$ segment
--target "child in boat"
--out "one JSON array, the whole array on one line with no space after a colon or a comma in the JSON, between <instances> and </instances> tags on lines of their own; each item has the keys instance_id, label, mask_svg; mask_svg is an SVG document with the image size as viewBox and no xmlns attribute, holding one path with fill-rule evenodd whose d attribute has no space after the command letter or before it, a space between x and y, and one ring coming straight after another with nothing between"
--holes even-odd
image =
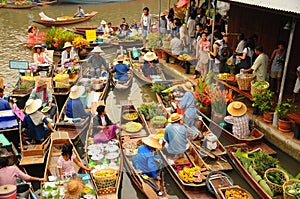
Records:
<instances>
[{"instance_id":1,"label":"child in boat","mask_svg":"<svg viewBox=\"0 0 300 199\"><path fill-rule=\"evenodd\" d=\"M62 148L62 152L60 157L59 157L57 162L57 166L59 173L59 175L62 180L66 177L73 176L75 173L76 175L75 169L73 165L73 162L81 168L85 170L90 171L93 169L91 168L89 168L83 165L81 161L78 160L78 159L73 151L73 145L70 143L65 143Z\"/></svg>"}]
</instances>

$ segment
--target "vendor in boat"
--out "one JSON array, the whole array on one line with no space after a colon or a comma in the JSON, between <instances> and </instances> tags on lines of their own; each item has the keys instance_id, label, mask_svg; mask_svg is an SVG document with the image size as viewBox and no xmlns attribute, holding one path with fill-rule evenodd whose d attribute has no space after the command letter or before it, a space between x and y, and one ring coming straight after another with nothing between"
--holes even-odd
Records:
<instances>
[{"instance_id":1,"label":"vendor in boat","mask_svg":"<svg viewBox=\"0 0 300 199\"><path fill-rule=\"evenodd\" d=\"M116 131L118 127L118 126L112 123L112 122L106 113L105 106L103 105L99 105L97 108L97 113L98 113L93 119L93 130L92 134L94 139L94 143L97 143L106 142L116 137Z\"/></svg>"},{"instance_id":2,"label":"vendor in boat","mask_svg":"<svg viewBox=\"0 0 300 199\"><path fill-rule=\"evenodd\" d=\"M157 154L158 155L155 154L157 150L161 150L162 146L159 142L158 138L152 135L142 139L142 143L144 144L138 147L138 152L136 156L132 158L132 161L135 168L142 171L145 174L155 179L160 180L160 176L158 174L159 168L160 170L160 165L162 161L161 156Z\"/></svg>"},{"instance_id":3,"label":"vendor in boat","mask_svg":"<svg viewBox=\"0 0 300 199\"><path fill-rule=\"evenodd\" d=\"M114 29L112 27L112 23L110 22L108 22L106 28L104 30L104 35L109 36L110 35L114 35L115 33L114 34Z\"/></svg>"},{"instance_id":4,"label":"vendor in boat","mask_svg":"<svg viewBox=\"0 0 300 199\"><path fill-rule=\"evenodd\" d=\"M37 42L37 33L38 35L37 31L37 27L33 25L30 25L28 28L28 35L27 44L30 44L32 46L36 44Z\"/></svg>"},{"instance_id":5,"label":"vendor in boat","mask_svg":"<svg viewBox=\"0 0 300 199\"><path fill-rule=\"evenodd\" d=\"M179 104L179 108L182 110L184 110L184 116L183 114L184 120L183 124L189 127L189 129L188 130L191 135L193 140L199 137L199 136L202 137L202 136L199 130L195 127L195 123L197 118L197 110L195 106L194 96L193 91L193 87L192 83L188 81L183 86L184 91L185 89L185 93Z\"/></svg>"},{"instance_id":6,"label":"vendor in boat","mask_svg":"<svg viewBox=\"0 0 300 199\"><path fill-rule=\"evenodd\" d=\"M40 143L42 139L44 139L47 135L47 134L51 132L55 132L55 130L53 129L51 124L45 116L44 114L39 111L42 105L42 101L41 99L37 99L33 100L34 99L30 99L26 102L25 107L25 111L26 115L23 121L22 120L22 125L25 129L25 133L32 139L31 143Z\"/></svg>"},{"instance_id":7,"label":"vendor in boat","mask_svg":"<svg viewBox=\"0 0 300 199\"><path fill-rule=\"evenodd\" d=\"M144 59L145 61L143 66L142 67L142 71L145 77L149 78L150 80L150 75L155 75L159 74L157 72L156 64L154 62L155 59L157 59L157 57L155 53L150 51L148 52L144 55Z\"/></svg>"},{"instance_id":8,"label":"vendor in boat","mask_svg":"<svg viewBox=\"0 0 300 199\"><path fill-rule=\"evenodd\" d=\"M108 71L109 69L109 67L106 61L106 60L99 54L105 52L100 48L102 47L96 46L92 51L91 50L92 54L88 59L87 64L90 70L92 77L99 77L102 71Z\"/></svg>"},{"instance_id":9,"label":"vendor in boat","mask_svg":"<svg viewBox=\"0 0 300 199\"><path fill-rule=\"evenodd\" d=\"M67 100L66 111L66 116L69 118L83 118L90 117L91 115L91 113L89 113L85 112L85 110L83 106L83 104L80 98L84 93L85 91L85 87L83 86L78 86L76 85L71 88L68 101Z\"/></svg>"},{"instance_id":10,"label":"vendor in boat","mask_svg":"<svg viewBox=\"0 0 300 199\"><path fill-rule=\"evenodd\" d=\"M0 88L0 111L8 110L12 110L11 109L9 102L7 100L3 99L4 93L4 89L2 88Z\"/></svg>"},{"instance_id":11,"label":"vendor in boat","mask_svg":"<svg viewBox=\"0 0 300 199\"><path fill-rule=\"evenodd\" d=\"M118 65L117 63L113 68L111 72L116 72L116 74L115 79L121 82L127 82L129 78L128 75L127 71L131 70L129 69L131 68L127 65L123 63L124 59L124 55L119 55L117 58Z\"/></svg>"},{"instance_id":12,"label":"vendor in boat","mask_svg":"<svg viewBox=\"0 0 300 199\"><path fill-rule=\"evenodd\" d=\"M85 16L85 13L81 6L78 6L78 8L76 12L73 16L74 18L83 17Z\"/></svg>"},{"instance_id":13,"label":"vendor in boat","mask_svg":"<svg viewBox=\"0 0 300 199\"><path fill-rule=\"evenodd\" d=\"M43 49L41 45L35 45L34 47L33 62L39 64L52 63L52 61L42 49Z\"/></svg>"},{"instance_id":14,"label":"vendor in boat","mask_svg":"<svg viewBox=\"0 0 300 199\"><path fill-rule=\"evenodd\" d=\"M97 29L96 31L99 32L103 32L104 34L106 27L106 21L104 20L102 20L100 24L101 24Z\"/></svg>"},{"instance_id":15,"label":"vendor in boat","mask_svg":"<svg viewBox=\"0 0 300 199\"><path fill-rule=\"evenodd\" d=\"M64 51L62 52L61 59L61 64L64 65L69 62L75 62L78 57L77 53L73 50L73 45L69 42L65 42L64 47L63 46Z\"/></svg>"},{"instance_id":16,"label":"vendor in boat","mask_svg":"<svg viewBox=\"0 0 300 199\"><path fill-rule=\"evenodd\" d=\"M128 37L130 36L130 32L128 24L122 24L120 27L119 34L116 36L120 39L125 39L123 38Z\"/></svg>"},{"instance_id":17,"label":"vendor in boat","mask_svg":"<svg viewBox=\"0 0 300 199\"><path fill-rule=\"evenodd\" d=\"M78 176L72 176L67 183L66 187L65 196L64 194L64 199L76 199L83 198L81 197L84 190L84 182L82 178Z\"/></svg>"},{"instance_id":18,"label":"vendor in boat","mask_svg":"<svg viewBox=\"0 0 300 199\"><path fill-rule=\"evenodd\" d=\"M249 124L249 117L246 112L247 112L247 107L244 103L237 101L233 101L235 102L231 102L228 106L227 109L228 113L232 116L226 116L224 119L224 121L230 124L232 124L232 133L239 138L245 138L249 136L250 135Z\"/></svg>"},{"instance_id":19,"label":"vendor in boat","mask_svg":"<svg viewBox=\"0 0 300 199\"><path fill-rule=\"evenodd\" d=\"M39 78L36 82L36 88L33 89L29 97L29 99L38 99L42 100L42 108L44 108L48 106L50 108L48 112L49 114L49 118L52 119L55 115L57 108L57 107L53 102L53 98L52 94L50 90L47 86L45 79L41 78Z\"/></svg>"},{"instance_id":20,"label":"vendor in boat","mask_svg":"<svg viewBox=\"0 0 300 199\"><path fill-rule=\"evenodd\" d=\"M43 178L33 177L21 171L17 166L13 165L14 166L9 166L8 158L2 157L0 157L0 186L1 186L9 184L13 185L17 185L17 178L19 178L25 181L39 181L44 182L47 181Z\"/></svg>"},{"instance_id":21,"label":"vendor in boat","mask_svg":"<svg viewBox=\"0 0 300 199\"><path fill-rule=\"evenodd\" d=\"M166 127L163 142L162 144L163 148L162 150L168 157L173 158L180 158L186 150L188 145L188 140L187 136L188 132L186 128L186 127L181 124L183 117L182 115L177 113L173 113L168 120L169 123L172 123Z\"/></svg>"},{"instance_id":22,"label":"vendor in boat","mask_svg":"<svg viewBox=\"0 0 300 199\"><path fill-rule=\"evenodd\" d=\"M61 179L64 180L66 176L67 177L70 177L76 174L75 169L73 165L73 162L81 168L85 170L90 171L93 169L91 168L89 168L82 164L82 162L78 160L78 159L73 151L73 145L70 143L65 143L62 147L62 151L61 155L58 159L57 162L57 166L59 173Z\"/></svg>"}]
</instances>

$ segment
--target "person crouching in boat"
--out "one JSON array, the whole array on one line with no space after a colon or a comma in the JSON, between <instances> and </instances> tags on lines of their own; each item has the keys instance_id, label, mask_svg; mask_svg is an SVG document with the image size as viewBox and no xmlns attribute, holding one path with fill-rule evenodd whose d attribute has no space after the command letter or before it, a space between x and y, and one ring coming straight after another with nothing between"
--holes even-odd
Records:
<instances>
[{"instance_id":1,"label":"person crouching in boat","mask_svg":"<svg viewBox=\"0 0 300 199\"><path fill-rule=\"evenodd\" d=\"M116 131L118 127L118 126L112 123L112 122L106 113L105 106L103 105L99 105L97 108L97 113L98 113L93 119L93 131L92 136L93 134L94 143L99 143L106 142L116 137Z\"/></svg>"},{"instance_id":2,"label":"person crouching in boat","mask_svg":"<svg viewBox=\"0 0 300 199\"><path fill-rule=\"evenodd\" d=\"M173 113L168 120L169 123L172 123L166 127L163 141L162 145L163 147L162 151L170 158L173 159L177 159L183 156L183 154L186 150L188 146L188 138L187 136L188 132L186 128L186 127L181 124L183 117L182 115L177 113Z\"/></svg>"},{"instance_id":3,"label":"person crouching in boat","mask_svg":"<svg viewBox=\"0 0 300 199\"><path fill-rule=\"evenodd\" d=\"M58 159L57 162L57 166L59 173L61 179L63 180L67 177L70 177L76 174L75 169L73 165L73 162L81 168L85 170L90 171L93 169L91 168L89 168L84 165L83 164L81 161L79 161L75 154L73 150L73 145L70 143L65 143L62 147L62 151L61 155Z\"/></svg>"},{"instance_id":4,"label":"person crouching in boat","mask_svg":"<svg viewBox=\"0 0 300 199\"><path fill-rule=\"evenodd\" d=\"M16 166L15 165L9 166L9 163L8 158L2 157L0 157L0 186L6 185L9 184L13 185L17 185L17 178L21 178L22 180L29 181L39 181L44 182L47 181L43 178L33 177L23 172Z\"/></svg>"},{"instance_id":5,"label":"person crouching in boat","mask_svg":"<svg viewBox=\"0 0 300 199\"><path fill-rule=\"evenodd\" d=\"M149 80L151 75L155 75L159 74L157 72L156 64L154 62L155 59L157 59L157 57L155 53L150 51L148 52L144 55L144 59L145 61L143 66L142 67L142 71L145 77L149 78Z\"/></svg>"},{"instance_id":6,"label":"person crouching in boat","mask_svg":"<svg viewBox=\"0 0 300 199\"><path fill-rule=\"evenodd\" d=\"M118 56L116 62L117 60L118 64L116 64L113 68L111 72L116 72L116 74L115 79L119 81L120 82L127 82L129 78L128 75L127 71L131 70L130 69L129 66L123 63L124 59L124 55L120 55Z\"/></svg>"},{"instance_id":7,"label":"person crouching in boat","mask_svg":"<svg viewBox=\"0 0 300 199\"><path fill-rule=\"evenodd\" d=\"M99 77L101 72L104 71L108 71L109 69L109 67L106 61L106 60L99 54L105 52L98 46L97 46L91 51L92 55L88 58L87 64L89 68L90 72L90 73L92 76L93 77Z\"/></svg>"},{"instance_id":8,"label":"person crouching in boat","mask_svg":"<svg viewBox=\"0 0 300 199\"><path fill-rule=\"evenodd\" d=\"M80 98L84 93L85 91L85 87L83 86L78 86L76 85L71 88L68 101L66 107L66 116L69 118L84 118L89 117L93 114L85 112L85 109L82 102Z\"/></svg>"},{"instance_id":9,"label":"person crouching in boat","mask_svg":"<svg viewBox=\"0 0 300 199\"><path fill-rule=\"evenodd\" d=\"M249 136L250 135L249 124L249 117L246 113L247 111L247 107L244 103L237 101L233 101L235 102L231 102L228 106L227 109L228 113L232 116L226 116L224 119L224 121L230 124L232 124L232 133L239 138L245 138Z\"/></svg>"},{"instance_id":10,"label":"person crouching in boat","mask_svg":"<svg viewBox=\"0 0 300 199\"><path fill-rule=\"evenodd\" d=\"M50 108L48 112L49 112L49 118L52 120L55 115L57 108L57 107L53 102L53 97L51 92L49 88L47 88L47 84L45 80L43 78L39 78L36 83L36 88L33 89L29 97L29 99L34 99L32 100L38 99L42 100L42 108L44 108L48 106Z\"/></svg>"},{"instance_id":11,"label":"person crouching in boat","mask_svg":"<svg viewBox=\"0 0 300 199\"><path fill-rule=\"evenodd\" d=\"M34 47L33 62L39 64L52 63L52 60L45 54L47 53L42 52L42 46L40 45L35 45Z\"/></svg>"},{"instance_id":12,"label":"person crouching in boat","mask_svg":"<svg viewBox=\"0 0 300 199\"><path fill-rule=\"evenodd\" d=\"M156 151L157 150L161 150L162 146L159 142L158 138L152 135L142 139L143 145L139 146L137 155L132 158L133 164L136 169L140 170L145 174L155 179L160 180L160 176L158 174L159 168L160 170L160 165L162 161L160 155L155 155Z\"/></svg>"},{"instance_id":13,"label":"person crouching in boat","mask_svg":"<svg viewBox=\"0 0 300 199\"><path fill-rule=\"evenodd\" d=\"M78 6L78 8L76 12L73 16L74 18L83 17L85 16L85 13L81 6Z\"/></svg>"},{"instance_id":14,"label":"person crouching in boat","mask_svg":"<svg viewBox=\"0 0 300 199\"><path fill-rule=\"evenodd\" d=\"M31 143L40 143L42 139L44 139L47 135L47 134L51 132L55 132L55 130L53 129L51 124L47 119L44 114L39 111L42 105L42 101L41 99L37 99L33 100L34 99L30 99L26 102L25 107L25 111L26 115L23 121L22 120L22 125L25 129L25 133L32 139ZM47 127L43 126L46 125Z\"/></svg>"},{"instance_id":15,"label":"person crouching in boat","mask_svg":"<svg viewBox=\"0 0 300 199\"><path fill-rule=\"evenodd\" d=\"M78 56L76 52L74 51L73 46L70 42L65 42L64 47L63 46L64 51L62 52L61 59L61 63L63 66L67 66L65 65L70 62L75 62L77 60Z\"/></svg>"}]
</instances>

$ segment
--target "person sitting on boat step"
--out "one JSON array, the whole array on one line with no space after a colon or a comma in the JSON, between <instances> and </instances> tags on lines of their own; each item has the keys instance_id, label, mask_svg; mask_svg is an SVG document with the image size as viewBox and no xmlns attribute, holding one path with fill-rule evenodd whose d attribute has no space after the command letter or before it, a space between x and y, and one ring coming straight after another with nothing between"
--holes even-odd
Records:
<instances>
[{"instance_id":1,"label":"person sitting on boat step","mask_svg":"<svg viewBox=\"0 0 300 199\"><path fill-rule=\"evenodd\" d=\"M145 61L142 67L142 71L145 77L149 78L149 80L151 75L156 75L158 74L156 64L154 62L157 58L156 54L153 52L150 51L148 52L144 55L144 59Z\"/></svg>"},{"instance_id":2,"label":"person sitting on boat step","mask_svg":"<svg viewBox=\"0 0 300 199\"><path fill-rule=\"evenodd\" d=\"M9 166L9 163L8 158L2 157L0 157L0 186L11 184L9 185L17 185L17 178L19 178L26 181L37 181L44 182L47 181L43 178L33 177L23 172L16 166L15 165Z\"/></svg>"},{"instance_id":3,"label":"person sitting on boat step","mask_svg":"<svg viewBox=\"0 0 300 199\"><path fill-rule=\"evenodd\" d=\"M53 129L51 124L47 119L44 114L39 111L39 110L42 106L42 101L41 99L37 99L33 100L34 99L30 99L26 102L25 107L25 111L26 115L23 121L22 120L22 125L25 129L25 133L31 138L31 143L40 143L42 139L43 139L51 132L55 132L55 130ZM43 126L46 125L47 127Z\"/></svg>"},{"instance_id":4,"label":"person sitting on boat step","mask_svg":"<svg viewBox=\"0 0 300 199\"><path fill-rule=\"evenodd\" d=\"M92 136L93 134L94 143L99 143L106 142L116 137L116 131L118 127L118 126L112 123L112 122L106 113L105 106L103 105L99 105L97 108L97 115L93 117L93 129Z\"/></svg>"},{"instance_id":5,"label":"person sitting on boat step","mask_svg":"<svg viewBox=\"0 0 300 199\"><path fill-rule=\"evenodd\" d=\"M75 154L73 151L73 145L70 143L65 143L62 147L62 151L61 155L58 159L57 162L57 166L59 173L60 179L64 181L65 177L70 177L76 174L75 169L73 165L73 162L81 168L85 170L90 171L93 169L91 168L89 168L82 164L82 162L77 159Z\"/></svg>"},{"instance_id":6,"label":"person sitting on boat step","mask_svg":"<svg viewBox=\"0 0 300 199\"><path fill-rule=\"evenodd\" d=\"M76 12L73 16L75 18L80 17L84 17L85 15L85 13L81 6L78 6L78 8Z\"/></svg>"},{"instance_id":7,"label":"person sitting on boat step","mask_svg":"<svg viewBox=\"0 0 300 199\"><path fill-rule=\"evenodd\" d=\"M92 54L88 59L87 64L90 70L90 75L92 75L92 77L99 77L101 72L104 71L108 71L109 69L109 67L106 61L106 60L99 54L105 52L100 48L102 47L97 46L91 51L92 53Z\"/></svg>"},{"instance_id":8,"label":"person sitting on boat step","mask_svg":"<svg viewBox=\"0 0 300 199\"><path fill-rule=\"evenodd\" d=\"M83 104L80 98L84 93L85 91L85 87L83 86L78 86L76 85L71 88L68 101L67 100L66 111L66 116L69 118L84 118L89 117L93 114L85 112L85 110L83 106Z\"/></svg>"},{"instance_id":9,"label":"person sitting on boat step","mask_svg":"<svg viewBox=\"0 0 300 199\"><path fill-rule=\"evenodd\" d=\"M47 55L47 54L42 51L42 46L40 45L35 45L34 47L33 62L39 64L51 63L53 62Z\"/></svg>"},{"instance_id":10,"label":"person sitting on boat step","mask_svg":"<svg viewBox=\"0 0 300 199\"><path fill-rule=\"evenodd\" d=\"M123 63L124 59L124 55L119 55L117 58L118 65L117 63L113 68L111 72L116 72L116 76L114 78L120 83L124 82L125 83L127 82L129 78L128 75L127 71L131 70L129 69L131 68L127 65Z\"/></svg>"},{"instance_id":11,"label":"person sitting on boat step","mask_svg":"<svg viewBox=\"0 0 300 199\"><path fill-rule=\"evenodd\" d=\"M104 20L102 20L100 24L102 24L97 28L96 32L103 32L104 34L106 27L106 21Z\"/></svg>"},{"instance_id":12,"label":"person sitting on boat step","mask_svg":"<svg viewBox=\"0 0 300 199\"><path fill-rule=\"evenodd\" d=\"M61 64L64 66L66 63L71 62L75 62L77 58L78 60L78 56L77 54L73 48L73 45L69 42L65 42L64 47L63 46L64 51L62 52L61 59Z\"/></svg>"},{"instance_id":13,"label":"person sitting on boat step","mask_svg":"<svg viewBox=\"0 0 300 199\"><path fill-rule=\"evenodd\" d=\"M53 102L53 97L51 92L46 83L45 79L41 78L39 78L36 82L36 88L33 89L29 97L29 99L38 99L42 100L42 108L44 108L48 106L51 109L47 112L49 113L49 118L52 119L55 115L57 108L57 107Z\"/></svg>"},{"instance_id":14,"label":"person sitting on boat step","mask_svg":"<svg viewBox=\"0 0 300 199\"><path fill-rule=\"evenodd\" d=\"M156 150L160 150L163 146L159 143L159 139L153 135L144 138L142 138L143 145L139 146L137 155L132 158L132 160L134 167L138 170L140 170L145 174L155 179L160 180L160 176L158 174L162 161L161 156L157 154L156 155Z\"/></svg>"},{"instance_id":15,"label":"person sitting on boat step","mask_svg":"<svg viewBox=\"0 0 300 199\"><path fill-rule=\"evenodd\" d=\"M182 157L184 152L185 152L188 147L188 139L187 137L188 131L185 126L184 127L181 123L183 117L182 115L177 113L173 113L168 120L169 123L172 123L166 127L163 141L162 145L163 147L162 151L170 158L174 158L176 159Z\"/></svg>"},{"instance_id":16,"label":"person sitting on boat step","mask_svg":"<svg viewBox=\"0 0 300 199\"><path fill-rule=\"evenodd\" d=\"M3 100L4 93L4 89L2 88L0 88L0 111L9 110L11 110L12 109L8 101L4 99Z\"/></svg>"},{"instance_id":17,"label":"person sitting on boat step","mask_svg":"<svg viewBox=\"0 0 300 199\"><path fill-rule=\"evenodd\" d=\"M244 103L237 101L233 101L235 102L231 102L228 106L227 109L228 113L232 116L226 116L224 119L224 121L230 124L232 124L232 133L239 138L246 138L250 135L249 124L249 117L247 113L247 107Z\"/></svg>"}]
</instances>

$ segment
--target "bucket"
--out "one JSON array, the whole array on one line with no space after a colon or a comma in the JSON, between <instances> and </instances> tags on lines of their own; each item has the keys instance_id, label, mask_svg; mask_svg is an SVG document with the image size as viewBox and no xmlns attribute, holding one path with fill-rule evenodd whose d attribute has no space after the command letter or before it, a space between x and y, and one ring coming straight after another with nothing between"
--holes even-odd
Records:
<instances>
[{"instance_id":1,"label":"bucket","mask_svg":"<svg viewBox=\"0 0 300 199\"><path fill-rule=\"evenodd\" d=\"M17 187L17 196L20 198L28 198L29 194L30 185L25 183L23 184L18 184Z\"/></svg>"},{"instance_id":2,"label":"bucket","mask_svg":"<svg viewBox=\"0 0 300 199\"><path fill-rule=\"evenodd\" d=\"M3 199L16 199L17 196L16 191L16 186L14 185L8 185L10 184L6 185L0 186L0 198Z\"/></svg>"}]
</instances>

